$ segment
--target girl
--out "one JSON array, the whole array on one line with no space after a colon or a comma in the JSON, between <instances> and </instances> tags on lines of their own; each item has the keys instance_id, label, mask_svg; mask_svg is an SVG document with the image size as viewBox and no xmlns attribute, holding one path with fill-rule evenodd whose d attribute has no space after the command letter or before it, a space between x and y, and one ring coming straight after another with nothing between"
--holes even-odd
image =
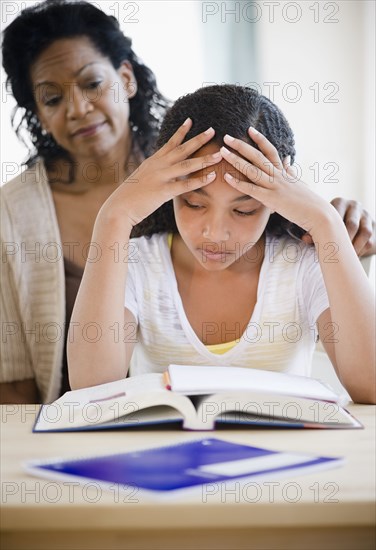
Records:
<instances>
[{"instance_id":1,"label":"girl","mask_svg":"<svg viewBox=\"0 0 376 550\"><path fill-rule=\"evenodd\" d=\"M163 371L169 363L244 366L308 375L317 331L342 383L355 402L376 403L375 389L373 296L368 282L340 217L333 207L294 178L286 158L293 163L295 154L293 135L285 118L273 103L253 90L236 86L214 86L201 89L177 101L164 119L159 140L160 149L114 192L102 207L94 225L93 242L101 251L101 260L87 264L73 314L68 347L70 380L73 388L103 383L123 377L149 371ZM311 236L314 246L309 246L296 238L304 232ZM133 228L145 236L128 241ZM86 328L94 325L97 335L88 337Z\"/></svg>"}]
</instances>

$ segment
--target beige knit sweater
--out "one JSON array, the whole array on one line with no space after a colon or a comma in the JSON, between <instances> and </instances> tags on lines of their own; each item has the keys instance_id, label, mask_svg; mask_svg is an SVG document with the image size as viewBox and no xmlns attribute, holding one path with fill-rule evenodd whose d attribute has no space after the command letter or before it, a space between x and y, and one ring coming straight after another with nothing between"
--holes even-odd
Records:
<instances>
[{"instance_id":1,"label":"beige knit sweater","mask_svg":"<svg viewBox=\"0 0 376 550\"><path fill-rule=\"evenodd\" d=\"M34 378L40 391L43 402L49 402L57 398L60 387L62 358L64 339L65 297L64 261L59 230L52 196L43 163L39 162L32 168L27 170L1 188L1 301L0 382L20 381L25 379Z\"/></svg>"}]
</instances>

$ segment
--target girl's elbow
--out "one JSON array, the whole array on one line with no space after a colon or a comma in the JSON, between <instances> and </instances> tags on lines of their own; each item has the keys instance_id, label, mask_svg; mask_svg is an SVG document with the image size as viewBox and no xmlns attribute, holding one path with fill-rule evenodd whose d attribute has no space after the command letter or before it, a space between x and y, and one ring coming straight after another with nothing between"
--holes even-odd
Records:
<instances>
[{"instance_id":1,"label":"girl's elbow","mask_svg":"<svg viewBox=\"0 0 376 550\"><path fill-rule=\"evenodd\" d=\"M352 399L354 403L359 404L361 404L376 405L376 389L373 385L373 387L361 390L349 392Z\"/></svg>"},{"instance_id":2,"label":"girl's elbow","mask_svg":"<svg viewBox=\"0 0 376 550\"><path fill-rule=\"evenodd\" d=\"M374 387L372 391L368 392L363 402L365 404L376 405L376 388Z\"/></svg>"}]
</instances>

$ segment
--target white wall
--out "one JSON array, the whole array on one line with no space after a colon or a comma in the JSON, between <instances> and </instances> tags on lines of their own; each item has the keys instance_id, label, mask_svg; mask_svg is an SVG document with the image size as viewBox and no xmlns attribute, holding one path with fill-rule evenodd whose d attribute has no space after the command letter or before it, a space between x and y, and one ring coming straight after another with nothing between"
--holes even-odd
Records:
<instances>
[{"instance_id":1,"label":"white wall","mask_svg":"<svg viewBox=\"0 0 376 550\"><path fill-rule=\"evenodd\" d=\"M270 15L269 2L258 2L262 9L262 17L256 26L256 41L259 58L259 80L263 85L263 92L267 94L271 87L267 82L276 82L274 100L282 108L296 134L297 161L302 168L303 178L319 193L329 199L339 195L360 200L375 215L375 130L374 126L375 116L375 5L374 1L340 1L334 2L296 2L280 1L275 8L274 23ZM298 101L291 101L301 95Z\"/></svg>"}]
</instances>

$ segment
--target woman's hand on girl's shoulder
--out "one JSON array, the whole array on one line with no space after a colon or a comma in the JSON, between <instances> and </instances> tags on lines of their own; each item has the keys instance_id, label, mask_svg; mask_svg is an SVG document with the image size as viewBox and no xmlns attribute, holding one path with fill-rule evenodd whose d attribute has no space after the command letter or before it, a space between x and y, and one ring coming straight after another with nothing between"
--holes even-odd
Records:
<instances>
[{"instance_id":1,"label":"woman's hand on girl's shoulder","mask_svg":"<svg viewBox=\"0 0 376 550\"><path fill-rule=\"evenodd\" d=\"M336 209L343 220L355 250L359 257L364 257L376 254L376 237L375 222L370 215L362 206L360 202L339 197L331 201L332 206ZM311 235L307 233L302 236L302 241L309 245L313 243Z\"/></svg>"},{"instance_id":2,"label":"woman's hand on girl's shoulder","mask_svg":"<svg viewBox=\"0 0 376 550\"><path fill-rule=\"evenodd\" d=\"M214 181L217 173L213 172L201 177L195 177L194 173L206 167L219 163L222 159L220 152L195 158L188 158L212 139L215 133L212 127L184 143L184 139L191 127L192 123L191 119L187 119L164 146L140 165L107 200L101 210L101 216L105 212L110 215L112 219L116 217L125 219L131 227L135 226L165 203L175 197L190 190L200 188Z\"/></svg>"},{"instance_id":3,"label":"woman's hand on girl's shoulder","mask_svg":"<svg viewBox=\"0 0 376 550\"><path fill-rule=\"evenodd\" d=\"M344 222L356 252L360 257L364 256L368 256L376 254L376 235L375 220L373 220L369 212L363 208L360 202L337 197L330 202L339 213Z\"/></svg>"}]
</instances>

